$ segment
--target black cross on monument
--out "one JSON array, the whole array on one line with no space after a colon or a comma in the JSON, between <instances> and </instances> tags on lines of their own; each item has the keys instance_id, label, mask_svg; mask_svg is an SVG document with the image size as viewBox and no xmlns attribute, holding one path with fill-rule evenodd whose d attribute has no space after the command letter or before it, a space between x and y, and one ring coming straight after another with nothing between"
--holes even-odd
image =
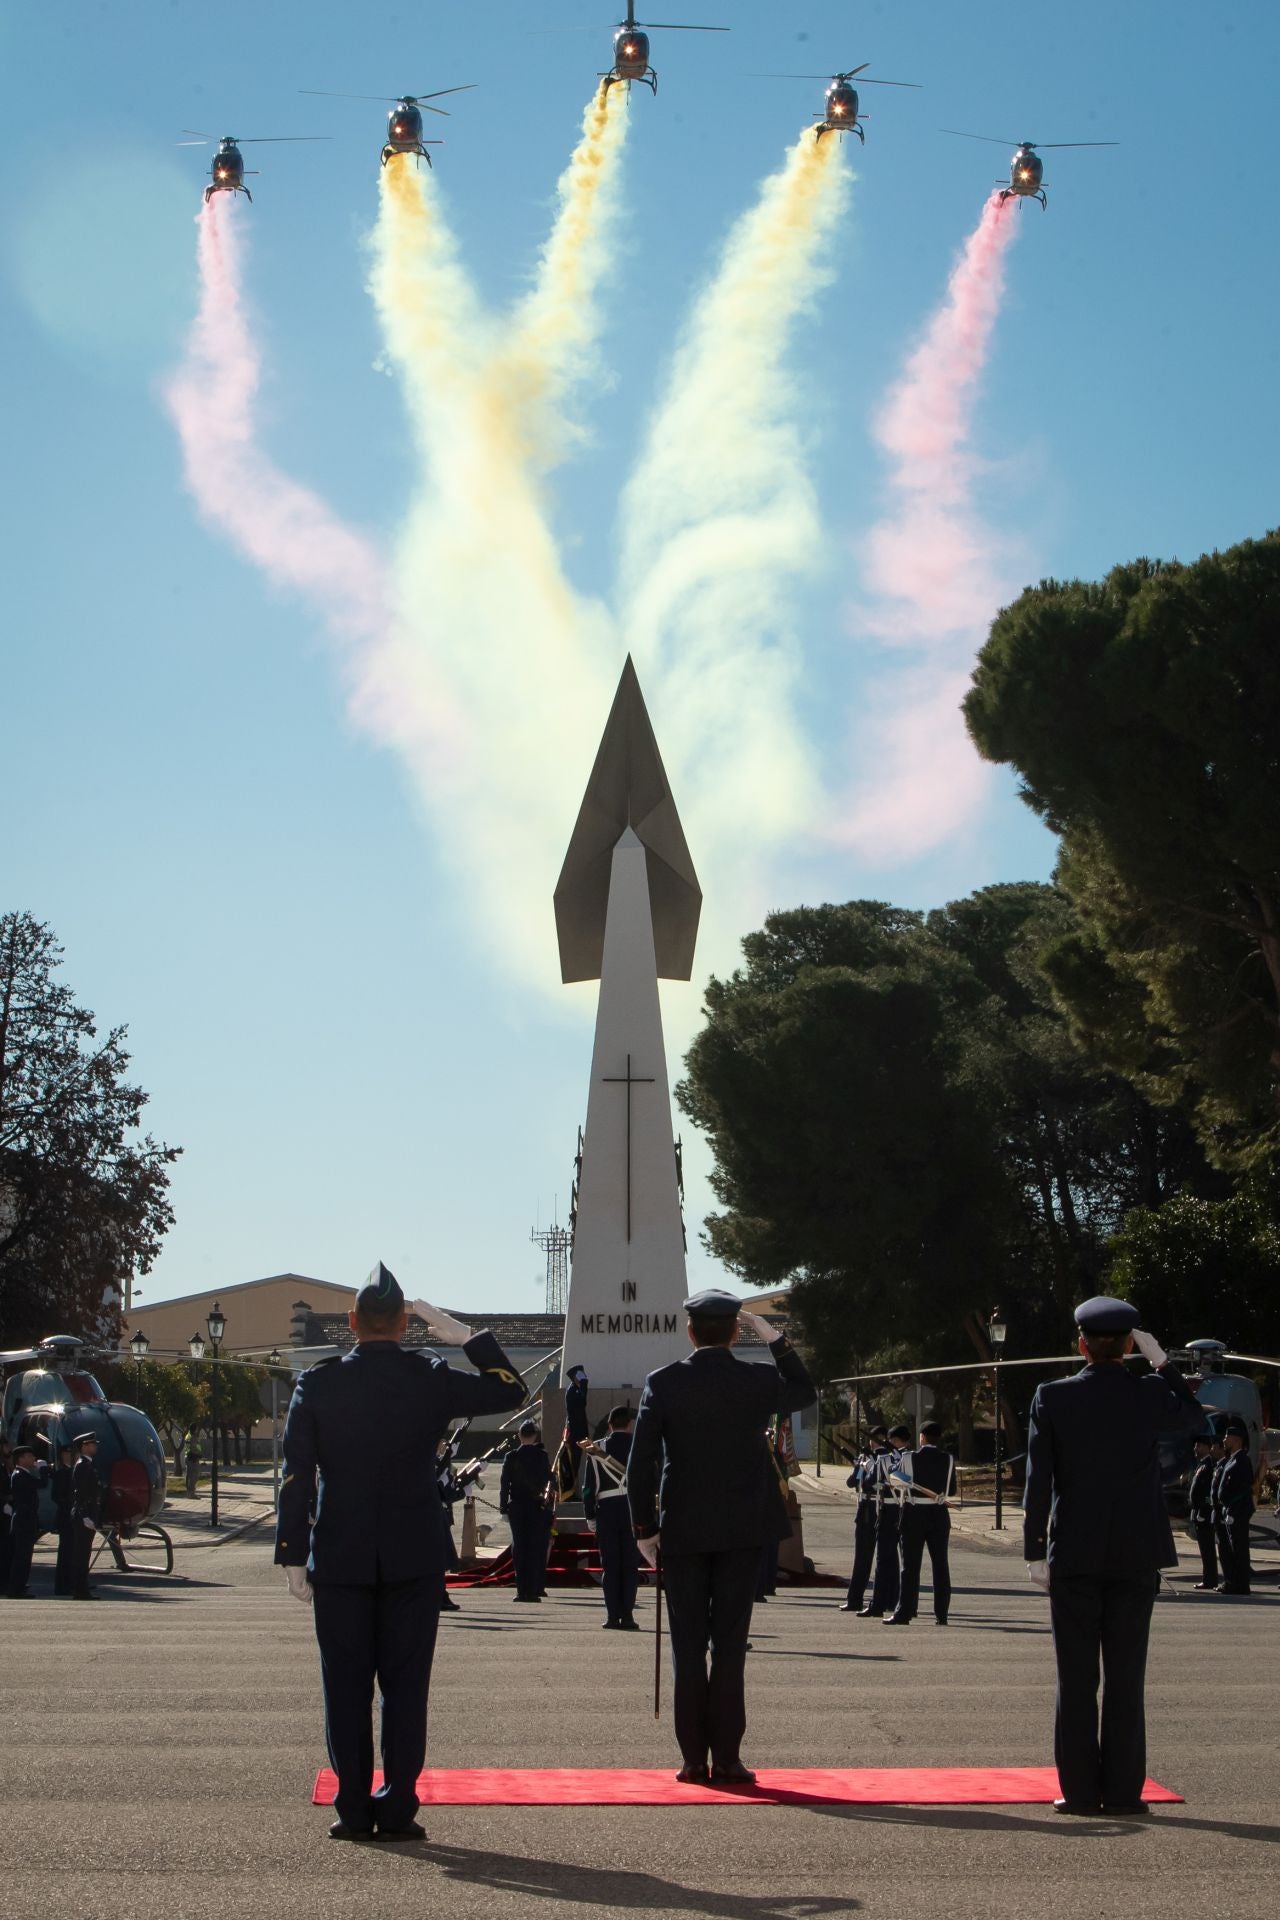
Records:
<instances>
[{"instance_id":1,"label":"black cross on monument","mask_svg":"<svg viewBox=\"0 0 1280 1920\"><path fill-rule=\"evenodd\" d=\"M654 1084L654 1076L633 1076L631 1069L632 1055L628 1052L626 1076L601 1076L606 1083L623 1084L627 1087L627 1174L626 1178L627 1240L631 1240L632 1194L632 1104L631 1089L636 1084Z\"/></svg>"}]
</instances>

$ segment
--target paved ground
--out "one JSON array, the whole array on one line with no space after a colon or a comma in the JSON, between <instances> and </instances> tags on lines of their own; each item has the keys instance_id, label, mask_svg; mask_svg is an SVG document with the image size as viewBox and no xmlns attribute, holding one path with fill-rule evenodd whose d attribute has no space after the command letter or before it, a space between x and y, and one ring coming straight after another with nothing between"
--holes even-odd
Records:
<instances>
[{"instance_id":1,"label":"paved ground","mask_svg":"<svg viewBox=\"0 0 1280 1920\"><path fill-rule=\"evenodd\" d=\"M311 1616L285 1595L260 1527L211 1550L181 1546L173 1582L103 1576L104 1603L91 1609L66 1602L0 1606L0 1912L9 1920L66 1912L82 1920L231 1920L268 1914L290 1920L441 1914L452 1920L547 1920L601 1914L792 1920L825 1915L970 1920L970 1916L1260 1916L1273 1904L1280 1817L1275 1808L1278 1598L1270 1581L1252 1602L1203 1599L1189 1592L1158 1605L1149 1692L1153 1770L1189 1798L1145 1825L1063 1821L1041 1808L442 1809L430 1815L430 1849L358 1849L330 1844L308 1791L324 1753ZM1053 1675L1044 1602L1026 1588L1014 1535L1008 1548L966 1536L953 1557L959 1587L950 1628L897 1631L837 1613L835 1591L800 1591L759 1611L751 1659L749 1756L762 1763L852 1765L1047 1763ZM570 1592L531 1613L502 1592L464 1594L462 1614L444 1621L432 1704L431 1761L459 1765L665 1764L673 1760L669 1725L655 1727L648 1701L652 1640L600 1634L595 1596ZM832 1571L846 1565L849 1507L831 1485L805 1494L809 1549Z\"/></svg>"}]
</instances>

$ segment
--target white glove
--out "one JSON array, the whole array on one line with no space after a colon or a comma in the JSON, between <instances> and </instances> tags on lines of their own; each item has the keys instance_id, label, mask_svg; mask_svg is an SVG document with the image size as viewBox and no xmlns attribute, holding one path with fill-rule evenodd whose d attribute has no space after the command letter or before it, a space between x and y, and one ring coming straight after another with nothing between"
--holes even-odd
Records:
<instances>
[{"instance_id":1,"label":"white glove","mask_svg":"<svg viewBox=\"0 0 1280 1920\"><path fill-rule=\"evenodd\" d=\"M83 1526L92 1532L95 1530L95 1521L85 1516L82 1520Z\"/></svg>"},{"instance_id":2,"label":"white glove","mask_svg":"<svg viewBox=\"0 0 1280 1920\"><path fill-rule=\"evenodd\" d=\"M3 1512L5 1516L12 1516L14 1510L12 1506L6 1503L3 1508Z\"/></svg>"},{"instance_id":3,"label":"white glove","mask_svg":"<svg viewBox=\"0 0 1280 1920\"><path fill-rule=\"evenodd\" d=\"M656 1569L660 1544L660 1536L657 1532L644 1538L637 1538L636 1544L639 1552L649 1566Z\"/></svg>"},{"instance_id":4,"label":"white glove","mask_svg":"<svg viewBox=\"0 0 1280 1920\"><path fill-rule=\"evenodd\" d=\"M305 1566L290 1566L286 1569L288 1589L291 1596L305 1605L314 1601L314 1590L309 1580Z\"/></svg>"},{"instance_id":5,"label":"white glove","mask_svg":"<svg viewBox=\"0 0 1280 1920\"><path fill-rule=\"evenodd\" d=\"M411 1309L425 1324L433 1339L443 1345L462 1345L473 1336L473 1329L440 1309L424 1301L414 1300Z\"/></svg>"},{"instance_id":6,"label":"white glove","mask_svg":"<svg viewBox=\"0 0 1280 1920\"><path fill-rule=\"evenodd\" d=\"M1137 1349L1153 1368L1159 1369L1167 1364L1168 1355L1152 1335L1140 1329L1135 1329L1133 1334L1134 1344Z\"/></svg>"},{"instance_id":7,"label":"white glove","mask_svg":"<svg viewBox=\"0 0 1280 1920\"><path fill-rule=\"evenodd\" d=\"M1028 1578L1034 1586L1047 1594L1050 1586L1049 1569L1047 1561L1043 1560L1026 1562Z\"/></svg>"},{"instance_id":8,"label":"white glove","mask_svg":"<svg viewBox=\"0 0 1280 1920\"><path fill-rule=\"evenodd\" d=\"M765 1343L769 1344L778 1338L782 1330L774 1326L760 1315L746 1310L740 1310L738 1316L739 1324L751 1330Z\"/></svg>"}]
</instances>

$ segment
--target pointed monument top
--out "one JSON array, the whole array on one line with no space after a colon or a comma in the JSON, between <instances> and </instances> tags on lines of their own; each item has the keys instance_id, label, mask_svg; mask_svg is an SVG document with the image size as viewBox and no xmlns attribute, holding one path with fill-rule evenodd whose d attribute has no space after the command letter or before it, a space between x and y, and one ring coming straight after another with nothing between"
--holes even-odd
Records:
<instances>
[{"instance_id":1,"label":"pointed monument top","mask_svg":"<svg viewBox=\"0 0 1280 1920\"><path fill-rule=\"evenodd\" d=\"M632 660L628 654L554 895L562 978L565 984L600 978L613 850L629 828L645 850L658 977L690 979L702 897Z\"/></svg>"}]
</instances>

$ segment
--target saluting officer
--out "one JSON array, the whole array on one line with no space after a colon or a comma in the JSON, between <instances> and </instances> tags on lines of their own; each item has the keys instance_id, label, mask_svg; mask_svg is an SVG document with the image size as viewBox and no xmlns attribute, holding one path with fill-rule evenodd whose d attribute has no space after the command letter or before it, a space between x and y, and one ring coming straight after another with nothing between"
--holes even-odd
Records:
<instances>
[{"instance_id":1,"label":"saluting officer","mask_svg":"<svg viewBox=\"0 0 1280 1920\"><path fill-rule=\"evenodd\" d=\"M1217 1590L1227 1595L1247 1595L1250 1591L1251 1569L1249 1538L1250 1521L1255 1510L1253 1495L1253 1469L1248 1447L1249 1434L1246 1423L1237 1416L1226 1420L1222 1435L1224 1457L1214 1475L1212 1497L1217 1546L1222 1568L1222 1580Z\"/></svg>"},{"instance_id":2,"label":"saluting officer","mask_svg":"<svg viewBox=\"0 0 1280 1920\"><path fill-rule=\"evenodd\" d=\"M924 1551L929 1550L935 1624L947 1626L951 1596L949 1561L950 1518L947 1503L953 1489L955 1466L953 1457L940 1447L941 1427L934 1421L921 1426L919 1447L901 1456L897 1472L902 1478L904 1490L900 1519L901 1539L901 1587L897 1607L885 1624L909 1625L918 1610L921 1569Z\"/></svg>"},{"instance_id":3,"label":"saluting officer","mask_svg":"<svg viewBox=\"0 0 1280 1920\"><path fill-rule=\"evenodd\" d=\"M1197 1590L1214 1591L1218 1584L1218 1564L1212 1494L1214 1476L1219 1456L1216 1442L1210 1434L1196 1436L1193 1444L1195 1460L1189 1487L1188 1508L1192 1530L1198 1545L1202 1564L1202 1579L1195 1583Z\"/></svg>"},{"instance_id":4,"label":"saluting officer","mask_svg":"<svg viewBox=\"0 0 1280 1920\"><path fill-rule=\"evenodd\" d=\"M103 1492L95 1461L99 1443L97 1433L90 1431L77 1436L73 1443L77 1454L72 1473L70 1576L71 1598L80 1601L97 1600L97 1592L89 1586L89 1572L95 1535L101 1516Z\"/></svg>"},{"instance_id":5,"label":"saluting officer","mask_svg":"<svg viewBox=\"0 0 1280 1920\"><path fill-rule=\"evenodd\" d=\"M849 1586L840 1611L856 1613L861 1611L874 1560L876 1529L875 1481L877 1455L887 1447L887 1427L879 1425L869 1429L864 1447L857 1456L846 1484L857 1492L854 1526L854 1554Z\"/></svg>"},{"instance_id":6,"label":"saluting officer","mask_svg":"<svg viewBox=\"0 0 1280 1920\"><path fill-rule=\"evenodd\" d=\"M636 1536L647 1559L661 1554L668 1604L674 1672L675 1731L683 1758L679 1781L750 1785L755 1777L741 1762L740 1747L745 1727L745 1655L762 1548L792 1531L765 1433L766 1420L813 1405L817 1392L797 1354L766 1320L743 1310L736 1296L712 1288L685 1301L693 1353L648 1375L641 1398L628 1465L628 1489ZM742 1321L767 1344L775 1367L737 1361L731 1352Z\"/></svg>"},{"instance_id":7,"label":"saluting officer","mask_svg":"<svg viewBox=\"0 0 1280 1920\"><path fill-rule=\"evenodd\" d=\"M300 1376L288 1411L275 1554L295 1599L314 1602L330 1760L338 1779L334 1840L421 1839L416 1784L424 1759L428 1694L443 1582L445 1528L436 1478L436 1446L452 1418L506 1410L523 1402L524 1387L495 1339L433 1309L428 1324L433 1338L462 1345L477 1374L456 1371L431 1352L400 1347L408 1316L402 1289L388 1269L378 1262L347 1316L357 1344L344 1355L321 1362ZM382 1695L381 1744L384 1785L373 1793L372 1699L375 1677Z\"/></svg>"},{"instance_id":8,"label":"saluting officer","mask_svg":"<svg viewBox=\"0 0 1280 1920\"><path fill-rule=\"evenodd\" d=\"M34 1547L39 1536L39 1503L41 1479L37 1472L34 1450L29 1444L19 1444L13 1451L6 1506L10 1524L11 1549L5 1595L9 1598L33 1598L29 1584Z\"/></svg>"},{"instance_id":9,"label":"saluting officer","mask_svg":"<svg viewBox=\"0 0 1280 1920\"><path fill-rule=\"evenodd\" d=\"M1137 1310L1119 1298L1095 1297L1075 1309L1080 1351L1087 1364L1077 1375L1039 1385L1029 1411L1024 1546L1030 1579L1049 1594L1057 1676L1055 1755L1062 1796L1054 1806L1065 1814L1145 1814L1142 1792L1146 1777L1144 1686L1150 1620L1161 1567L1176 1565L1176 1553L1162 1489L1158 1447L1161 1435L1202 1430L1205 1410L1153 1337L1137 1328ZM1157 1372L1139 1379L1122 1362L1135 1346ZM1097 1700L1100 1662L1104 1689L1100 1732Z\"/></svg>"}]
</instances>

